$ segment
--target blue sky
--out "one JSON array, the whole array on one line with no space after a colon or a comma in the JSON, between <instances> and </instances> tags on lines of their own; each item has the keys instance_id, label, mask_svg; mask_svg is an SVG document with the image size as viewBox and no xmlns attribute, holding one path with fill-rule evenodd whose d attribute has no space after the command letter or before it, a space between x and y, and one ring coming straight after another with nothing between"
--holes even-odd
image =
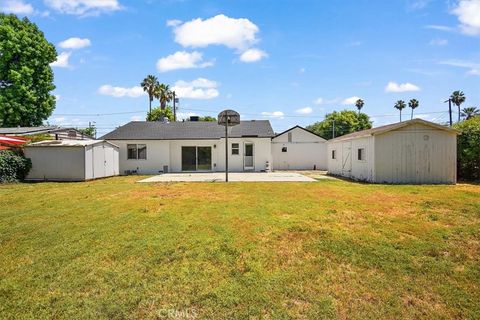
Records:
<instances>
[{"instance_id":1,"label":"blue sky","mask_svg":"<svg viewBox=\"0 0 480 320\"><path fill-rule=\"evenodd\" d=\"M364 112L370 115L376 125L398 121L397 111L393 107L395 100L417 98L420 102L419 117L439 122L448 120L447 105L442 103L453 90L463 90L468 98L464 106L480 106L480 0L424 0L278 1L120 0L0 0L0 10L26 16L39 25L49 41L56 45L60 57L54 65L57 105L54 115L48 120L50 124L83 127L94 120L101 134L112 130L117 126L132 120L144 119L149 101L137 86L147 74L155 74L160 81L171 85L181 97L179 108L180 115L215 115L226 107L239 111L244 119L270 119L275 131L280 132L296 124L307 125L324 118L325 114L334 110L355 109L351 102L359 97L365 100Z\"/></svg>"}]
</instances>

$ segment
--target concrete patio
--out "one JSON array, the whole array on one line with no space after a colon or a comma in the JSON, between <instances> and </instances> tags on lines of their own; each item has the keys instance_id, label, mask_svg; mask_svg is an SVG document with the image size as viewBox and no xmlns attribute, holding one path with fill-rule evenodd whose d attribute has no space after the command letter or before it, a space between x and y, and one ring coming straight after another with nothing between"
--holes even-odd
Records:
<instances>
[{"instance_id":1,"label":"concrete patio","mask_svg":"<svg viewBox=\"0 0 480 320\"><path fill-rule=\"evenodd\" d=\"M306 176L295 172L243 172L239 173L229 173L229 181L234 182L313 182L317 180ZM140 182L223 182L225 179L225 172L211 172L209 173L174 173L158 175L139 181Z\"/></svg>"}]
</instances>

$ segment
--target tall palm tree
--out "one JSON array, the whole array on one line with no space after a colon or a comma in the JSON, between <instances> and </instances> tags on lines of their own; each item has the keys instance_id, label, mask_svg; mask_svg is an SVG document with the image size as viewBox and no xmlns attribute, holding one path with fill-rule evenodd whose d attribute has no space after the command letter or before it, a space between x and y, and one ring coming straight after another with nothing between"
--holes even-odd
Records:
<instances>
[{"instance_id":1,"label":"tall palm tree","mask_svg":"<svg viewBox=\"0 0 480 320\"><path fill-rule=\"evenodd\" d=\"M408 105L411 109L411 119L413 119L414 108L415 109L419 107L419 101L416 99L411 99L408 104Z\"/></svg>"},{"instance_id":2,"label":"tall palm tree","mask_svg":"<svg viewBox=\"0 0 480 320\"><path fill-rule=\"evenodd\" d=\"M461 114L467 120L468 120L474 117L479 116L480 116L480 111L478 108L474 107L465 107L467 108L463 108Z\"/></svg>"},{"instance_id":3,"label":"tall palm tree","mask_svg":"<svg viewBox=\"0 0 480 320\"><path fill-rule=\"evenodd\" d=\"M158 84L158 80L157 77L152 75L148 75L140 84L144 91L147 92L149 100L149 112L151 112L152 107L151 107L155 92L155 89Z\"/></svg>"},{"instance_id":4,"label":"tall palm tree","mask_svg":"<svg viewBox=\"0 0 480 320\"><path fill-rule=\"evenodd\" d=\"M400 122L402 122L402 111L406 106L405 102L402 100L398 100L394 106L396 109L400 111Z\"/></svg>"},{"instance_id":5,"label":"tall palm tree","mask_svg":"<svg viewBox=\"0 0 480 320\"><path fill-rule=\"evenodd\" d=\"M161 110L165 109L168 102L170 102L173 98L173 93L170 89L169 85L165 84L162 83L157 85L154 91L154 95L160 102Z\"/></svg>"},{"instance_id":6,"label":"tall palm tree","mask_svg":"<svg viewBox=\"0 0 480 320\"><path fill-rule=\"evenodd\" d=\"M454 91L450 97L452 103L458 107L458 122L459 120L460 122L461 112L460 108L461 104L465 102L466 98L463 92L461 91Z\"/></svg>"},{"instance_id":7,"label":"tall palm tree","mask_svg":"<svg viewBox=\"0 0 480 320\"><path fill-rule=\"evenodd\" d=\"M362 99L358 99L355 103L356 108L357 107L359 113L360 115L360 112L364 105L364 101Z\"/></svg>"}]
</instances>

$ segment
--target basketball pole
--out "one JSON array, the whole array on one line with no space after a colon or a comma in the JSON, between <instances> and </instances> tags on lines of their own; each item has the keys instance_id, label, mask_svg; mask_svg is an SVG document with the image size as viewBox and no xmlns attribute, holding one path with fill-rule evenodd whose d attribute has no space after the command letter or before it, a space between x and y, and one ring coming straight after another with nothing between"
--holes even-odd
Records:
<instances>
[{"instance_id":1,"label":"basketball pole","mask_svg":"<svg viewBox=\"0 0 480 320\"><path fill-rule=\"evenodd\" d=\"M229 118L227 115L227 118L225 122L225 181L228 182L228 126Z\"/></svg>"}]
</instances>

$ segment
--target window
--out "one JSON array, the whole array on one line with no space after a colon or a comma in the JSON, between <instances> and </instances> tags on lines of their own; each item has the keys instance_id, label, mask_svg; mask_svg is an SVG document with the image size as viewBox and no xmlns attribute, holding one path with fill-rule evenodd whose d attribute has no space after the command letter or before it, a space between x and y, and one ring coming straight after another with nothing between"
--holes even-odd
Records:
<instances>
[{"instance_id":1,"label":"window","mask_svg":"<svg viewBox=\"0 0 480 320\"><path fill-rule=\"evenodd\" d=\"M147 158L147 148L145 144L127 144L127 159L130 160L137 160L135 159L146 160Z\"/></svg>"},{"instance_id":2,"label":"window","mask_svg":"<svg viewBox=\"0 0 480 320\"><path fill-rule=\"evenodd\" d=\"M282 147L282 152L287 152L287 147Z\"/></svg>"},{"instance_id":3,"label":"window","mask_svg":"<svg viewBox=\"0 0 480 320\"><path fill-rule=\"evenodd\" d=\"M332 159L336 159L336 150L332 150L331 157Z\"/></svg>"},{"instance_id":4,"label":"window","mask_svg":"<svg viewBox=\"0 0 480 320\"><path fill-rule=\"evenodd\" d=\"M239 155L239 143L232 143L232 155Z\"/></svg>"},{"instance_id":5,"label":"window","mask_svg":"<svg viewBox=\"0 0 480 320\"><path fill-rule=\"evenodd\" d=\"M292 132L288 132L288 142L291 143L292 141Z\"/></svg>"},{"instance_id":6,"label":"window","mask_svg":"<svg viewBox=\"0 0 480 320\"><path fill-rule=\"evenodd\" d=\"M359 148L357 151L357 159L360 161L365 161L365 148Z\"/></svg>"}]
</instances>

